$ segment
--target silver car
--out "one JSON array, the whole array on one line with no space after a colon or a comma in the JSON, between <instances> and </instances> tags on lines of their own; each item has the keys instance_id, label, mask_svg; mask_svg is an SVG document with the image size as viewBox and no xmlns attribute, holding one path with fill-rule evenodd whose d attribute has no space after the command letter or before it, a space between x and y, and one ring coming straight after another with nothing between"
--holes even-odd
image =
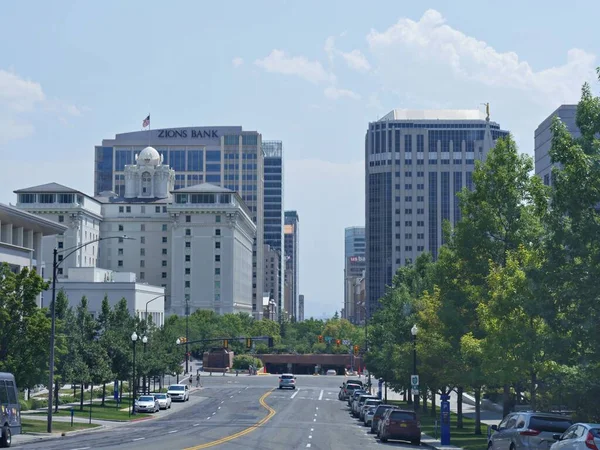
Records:
<instances>
[{"instance_id":1,"label":"silver car","mask_svg":"<svg viewBox=\"0 0 600 450\"><path fill-rule=\"evenodd\" d=\"M561 435L555 434L554 437L558 440L549 448L552 450L585 450L589 449L600 448L600 424L580 423L576 423L569 428Z\"/></svg>"},{"instance_id":2,"label":"silver car","mask_svg":"<svg viewBox=\"0 0 600 450\"><path fill-rule=\"evenodd\" d=\"M154 394L154 396L157 400L161 409L170 409L171 407L172 401L170 395L165 393L156 393L158 394Z\"/></svg>"},{"instance_id":3,"label":"silver car","mask_svg":"<svg viewBox=\"0 0 600 450\"><path fill-rule=\"evenodd\" d=\"M491 436L488 442L488 450L531 450L550 449L550 446L555 442L554 435L563 433L574 423L567 416L549 413L528 412L517 412L507 415L498 426L494 425L490 428L495 431Z\"/></svg>"},{"instance_id":4,"label":"silver car","mask_svg":"<svg viewBox=\"0 0 600 450\"><path fill-rule=\"evenodd\" d=\"M364 420L364 416L369 407L374 406L376 406L384 402L377 398L367 398L364 403L360 410L359 414L359 418L361 421Z\"/></svg>"},{"instance_id":5,"label":"silver car","mask_svg":"<svg viewBox=\"0 0 600 450\"><path fill-rule=\"evenodd\" d=\"M373 418L378 405L371 405L373 406L368 406L368 407L364 414L364 418L363 423L364 421L364 426L366 426L370 427L372 423Z\"/></svg>"},{"instance_id":6,"label":"silver car","mask_svg":"<svg viewBox=\"0 0 600 450\"><path fill-rule=\"evenodd\" d=\"M283 373L279 378L279 389L287 388L296 389L296 378L293 374L287 373Z\"/></svg>"},{"instance_id":7,"label":"silver car","mask_svg":"<svg viewBox=\"0 0 600 450\"><path fill-rule=\"evenodd\" d=\"M149 412L153 413L158 412L160 408L158 400L152 395L146 396L140 396L135 402L135 412Z\"/></svg>"}]
</instances>

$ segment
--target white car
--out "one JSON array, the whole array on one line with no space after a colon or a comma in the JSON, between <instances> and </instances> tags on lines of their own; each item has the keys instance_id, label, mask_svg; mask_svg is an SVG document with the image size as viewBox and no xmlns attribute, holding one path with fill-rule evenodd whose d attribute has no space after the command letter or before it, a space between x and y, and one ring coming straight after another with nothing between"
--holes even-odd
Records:
<instances>
[{"instance_id":1,"label":"white car","mask_svg":"<svg viewBox=\"0 0 600 450\"><path fill-rule=\"evenodd\" d=\"M327 369L326 375L337 375L336 371L333 369L329 369L328 371Z\"/></svg>"},{"instance_id":2,"label":"white car","mask_svg":"<svg viewBox=\"0 0 600 450\"><path fill-rule=\"evenodd\" d=\"M154 413L159 411L160 409L159 403L157 399L152 395L148 395L144 396L140 396L135 402L135 412L150 412Z\"/></svg>"},{"instance_id":3,"label":"white car","mask_svg":"<svg viewBox=\"0 0 600 450\"><path fill-rule=\"evenodd\" d=\"M167 394L171 397L172 401L184 401L184 402L189 400L189 387L185 384L173 384L168 387Z\"/></svg>"},{"instance_id":4,"label":"white car","mask_svg":"<svg viewBox=\"0 0 600 450\"><path fill-rule=\"evenodd\" d=\"M157 400L161 409L170 409L172 404L172 401L170 395L165 393L156 393L158 394L153 394L154 396Z\"/></svg>"}]
</instances>

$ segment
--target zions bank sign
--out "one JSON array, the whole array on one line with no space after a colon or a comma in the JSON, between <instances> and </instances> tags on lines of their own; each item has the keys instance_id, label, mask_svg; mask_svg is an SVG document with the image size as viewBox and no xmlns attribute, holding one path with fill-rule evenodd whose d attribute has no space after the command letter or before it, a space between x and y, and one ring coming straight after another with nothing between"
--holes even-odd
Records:
<instances>
[{"instance_id":1,"label":"zions bank sign","mask_svg":"<svg viewBox=\"0 0 600 450\"><path fill-rule=\"evenodd\" d=\"M158 138L173 139L181 138L204 139L218 139L219 137L217 129L163 129L158 131Z\"/></svg>"}]
</instances>

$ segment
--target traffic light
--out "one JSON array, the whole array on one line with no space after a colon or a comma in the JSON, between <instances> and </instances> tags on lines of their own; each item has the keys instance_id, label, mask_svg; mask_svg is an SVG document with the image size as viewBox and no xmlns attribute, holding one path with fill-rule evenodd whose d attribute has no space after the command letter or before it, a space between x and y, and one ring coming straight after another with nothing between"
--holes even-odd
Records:
<instances>
[{"instance_id":1,"label":"traffic light","mask_svg":"<svg viewBox=\"0 0 600 450\"><path fill-rule=\"evenodd\" d=\"M323 343L323 336L321 335L318 336L318 341L319 343Z\"/></svg>"},{"instance_id":2,"label":"traffic light","mask_svg":"<svg viewBox=\"0 0 600 450\"><path fill-rule=\"evenodd\" d=\"M223 341L223 346L224 348L228 348L228 341L229 340L225 339Z\"/></svg>"},{"instance_id":3,"label":"traffic light","mask_svg":"<svg viewBox=\"0 0 600 450\"><path fill-rule=\"evenodd\" d=\"M340 339L336 339L336 346L340 347L339 346L341 345L341 341Z\"/></svg>"},{"instance_id":4,"label":"traffic light","mask_svg":"<svg viewBox=\"0 0 600 450\"><path fill-rule=\"evenodd\" d=\"M358 345L354 345L354 354L357 355L358 355L359 351L359 347Z\"/></svg>"},{"instance_id":5,"label":"traffic light","mask_svg":"<svg viewBox=\"0 0 600 450\"><path fill-rule=\"evenodd\" d=\"M252 339L250 338L246 338L246 348L250 349L251 347L252 349Z\"/></svg>"}]
</instances>

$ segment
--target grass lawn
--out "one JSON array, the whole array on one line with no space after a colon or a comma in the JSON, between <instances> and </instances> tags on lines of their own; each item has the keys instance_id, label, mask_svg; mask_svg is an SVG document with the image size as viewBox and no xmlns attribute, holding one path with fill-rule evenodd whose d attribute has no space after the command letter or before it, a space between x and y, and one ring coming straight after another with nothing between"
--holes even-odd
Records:
<instances>
[{"instance_id":1,"label":"grass lawn","mask_svg":"<svg viewBox=\"0 0 600 450\"><path fill-rule=\"evenodd\" d=\"M21 420L22 426L22 433L46 433L47 427L47 422L43 420L29 419L23 416ZM72 427L69 422L65 422L53 421L52 426L53 432L64 432L98 427L100 425L94 424L80 423L74 422Z\"/></svg>"},{"instance_id":2,"label":"grass lawn","mask_svg":"<svg viewBox=\"0 0 600 450\"><path fill-rule=\"evenodd\" d=\"M120 409L129 406L125 401L121 404L118 410L114 401L112 403L106 402L106 406L102 407L99 403L94 403L92 409L92 419L105 420L109 420L128 421L134 419L138 419L149 416L149 414L142 413L138 413L134 416L130 416L129 411L121 411ZM84 404L83 411L79 409L79 405L74 406L74 416L76 417L89 418L89 403ZM70 417L70 410L61 409L58 416L65 417ZM38 415L46 415L46 412L40 412L38 413L32 413Z\"/></svg>"},{"instance_id":3,"label":"grass lawn","mask_svg":"<svg viewBox=\"0 0 600 450\"><path fill-rule=\"evenodd\" d=\"M487 448L487 439L486 434L487 426L482 423L482 435L474 435L475 425L475 420L463 417L463 429L456 429L456 423L457 417L455 413L451 413L451 418L450 441L451 445L457 446L467 450L482 450ZM440 436L439 425L439 405L436 405L437 417L431 417L429 412L425 415L422 414L419 416L423 433L436 438L435 421L438 420L437 440ZM395 401L389 401L388 404L396 404L407 409L412 409L412 405L407 405L407 402ZM428 404L429 408L432 405Z\"/></svg>"}]
</instances>

